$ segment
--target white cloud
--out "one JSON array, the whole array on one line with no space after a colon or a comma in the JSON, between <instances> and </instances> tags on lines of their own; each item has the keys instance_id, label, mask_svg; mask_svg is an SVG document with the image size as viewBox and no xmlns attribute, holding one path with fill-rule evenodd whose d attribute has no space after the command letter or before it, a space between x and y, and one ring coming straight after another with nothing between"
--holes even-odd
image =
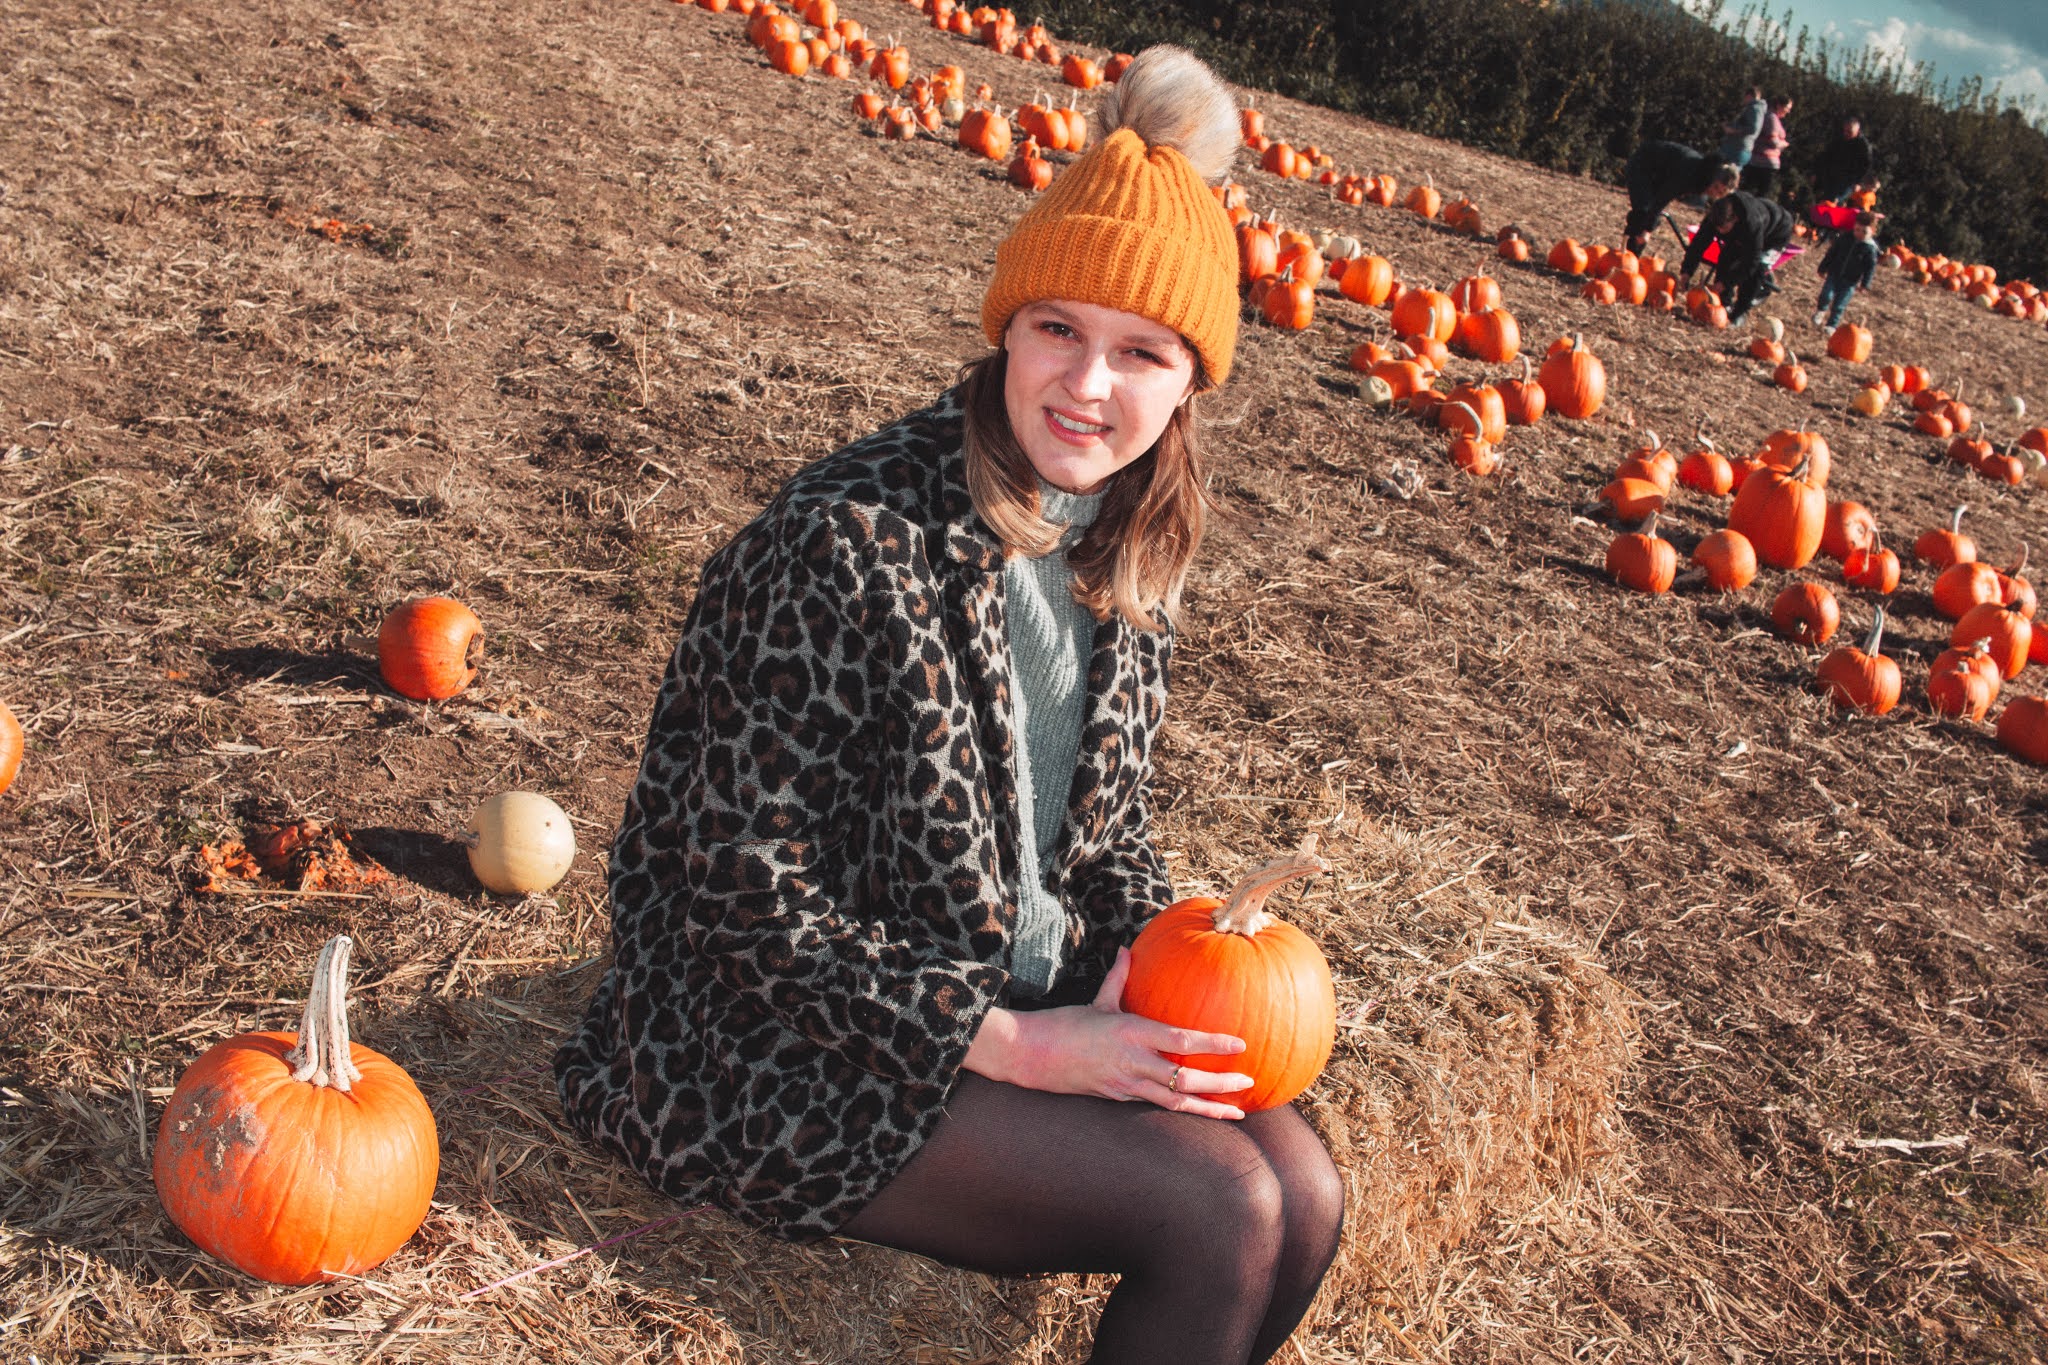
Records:
<instances>
[{"instance_id":1,"label":"white cloud","mask_svg":"<svg viewBox=\"0 0 2048 1365\"><path fill-rule=\"evenodd\" d=\"M1863 44L1909 73L1915 64L1926 64L1936 81L1963 79L1974 73L1982 76L1986 89L1998 84L2008 98L2032 98L2038 106L2048 106L2048 78L2037 55L2013 42L1980 37L1965 30L1908 21L1895 15L1877 23L1858 19L1849 20Z\"/></svg>"}]
</instances>

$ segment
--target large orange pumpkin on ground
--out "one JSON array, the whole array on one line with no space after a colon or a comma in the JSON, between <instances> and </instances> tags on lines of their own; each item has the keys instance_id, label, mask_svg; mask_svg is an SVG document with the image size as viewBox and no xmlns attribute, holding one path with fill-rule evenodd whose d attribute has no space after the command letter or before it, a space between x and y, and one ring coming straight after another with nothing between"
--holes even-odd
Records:
<instances>
[{"instance_id":1,"label":"large orange pumpkin on ground","mask_svg":"<svg viewBox=\"0 0 2048 1365\"><path fill-rule=\"evenodd\" d=\"M14 713L4 702L0 702L0 794L4 794L11 786L17 775L24 755L25 744L23 731Z\"/></svg>"},{"instance_id":2,"label":"large orange pumpkin on ground","mask_svg":"<svg viewBox=\"0 0 2048 1365\"><path fill-rule=\"evenodd\" d=\"M1592 416L1604 402L1606 383L1604 366L1597 356L1583 346L1578 337L1573 337L1568 348L1554 350L1546 356L1538 372L1538 380L1545 392L1548 409L1568 418L1583 419Z\"/></svg>"},{"instance_id":3,"label":"large orange pumpkin on ground","mask_svg":"<svg viewBox=\"0 0 2048 1365\"><path fill-rule=\"evenodd\" d=\"M1995 730L2000 746L2034 764L2048 765L2048 699L2036 697L2021 697L2010 702L2001 714Z\"/></svg>"},{"instance_id":4,"label":"large orange pumpkin on ground","mask_svg":"<svg viewBox=\"0 0 2048 1365\"><path fill-rule=\"evenodd\" d=\"M1880 648L1885 621L1884 607L1876 606L1872 629L1861 647L1842 645L1827 655L1817 669L1815 683L1836 705L1879 715L1887 714L1898 702L1901 691L1901 674L1897 662L1881 653Z\"/></svg>"},{"instance_id":5,"label":"large orange pumpkin on ground","mask_svg":"<svg viewBox=\"0 0 2048 1365\"><path fill-rule=\"evenodd\" d=\"M153 1163L158 1196L171 1220L202 1249L262 1280L303 1285L363 1272L379 1264L414 1234L427 1213L438 1173L438 1143L432 1111L406 1072L385 1056L348 1040L344 997L349 938L336 935L321 951L299 1034L252 1032L219 1043L193 1063L176 1086L160 1123Z\"/></svg>"},{"instance_id":6,"label":"large orange pumpkin on ground","mask_svg":"<svg viewBox=\"0 0 2048 1365\"><path fill-rule=\"evenodd\" d=\"M1326 870L1310 839L1294 854L1260 865L1239 881L1225 901L1201 896L1178 901L1149 922L1132 945L1129 974L1122 998L1122 1009L1174 1026L1228 1034L1244 1039L1246 1050L1236 1056L1168 1055L1168 1059L1196 1070L1243 1073L1255 1079L1249 1090L1206 1097L1253 1112L1289 1102L1319 1075L1335 1045L1335 994L1327 961L1309 936L1264 912L1264 900L1284 882Z\"/></svg>"},{"instance_id":7,"label":"large orange pumpkin on ground","mask_svg":"<svg viewBox=\"0 0 2048 1365\"><path fill-rule=\"evenodd\" d=\"M1761 562L1783 569L1795 570L1810 562L1820 548L1824 527L1826 503L1825 494L1805 481L1807 465L1804 461L1791 473L1766 465L1743 481L1728 515L1727 526L1744 534L1752 543Z\"/></svg>"},{"instance_id":8,"label":"large orange pumpkin on ground","mask_svg":"<svg viewBox=\"0 0 2048 1365\"><path fill-rule=\"evenodd\" d=\"M482 623L466 605L448 597L430 596L409 600L391 613L381 625L378 638L378 662L383 679L395 691L416 701L443 700L463 690L476 677L476 663L484 635Z\"/></svg>"}]
</instances>

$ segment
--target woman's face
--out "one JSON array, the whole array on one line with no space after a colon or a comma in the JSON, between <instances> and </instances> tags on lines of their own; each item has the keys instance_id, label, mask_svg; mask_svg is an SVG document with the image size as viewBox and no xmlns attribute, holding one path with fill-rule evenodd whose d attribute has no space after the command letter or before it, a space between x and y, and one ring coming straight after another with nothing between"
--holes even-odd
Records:
<instances>
[{"instance_id":1,"label":"woman's face","mask_svg":"<svg viewBox=\"0 0 2048 1365\"><path fill-rule=\"evenodd\" d=\"M1052 299L1026 305L1013 316L1006 330L1005 406L1012 431L1041 479L1059 489L1082 494L1095 492L1112 475L1147 452L1160 437L1178 405L1194 390L1195 357L1175 331L1147 318L1098 305Z\"/></svg>"}]
</instances>

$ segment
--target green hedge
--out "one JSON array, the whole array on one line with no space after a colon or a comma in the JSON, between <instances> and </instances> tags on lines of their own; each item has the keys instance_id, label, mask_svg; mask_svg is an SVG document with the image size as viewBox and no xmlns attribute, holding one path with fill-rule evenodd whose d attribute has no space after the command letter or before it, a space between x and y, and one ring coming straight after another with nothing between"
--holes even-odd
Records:
<instances>
[{"instance_id":1,"label":"green hedge","mask_svg":"<svg viewBox=\"0 0 2048 1365\"><path fill-rule=\"evenodd\" d=\"M1233 81L1552 167L1619 181L1621 163L1640 140L1657 136L1711 151L1749 83L1795 97L1781 197L1799 209L1810 203L1809 170L1848 112L1860 112L1878 154L1885 239L1997 267L2002 277L2048 282L2048 137L2017 109L1971 82L1935 87L1924 77L1910 78L1860 51L1849 59L1762 12L1745 12L1747 43L1666 4L1557 0L1045 0L1035 14L1058 34L1128 52L1162 40L1190 46Z\"/></svg>"}]
</instances>

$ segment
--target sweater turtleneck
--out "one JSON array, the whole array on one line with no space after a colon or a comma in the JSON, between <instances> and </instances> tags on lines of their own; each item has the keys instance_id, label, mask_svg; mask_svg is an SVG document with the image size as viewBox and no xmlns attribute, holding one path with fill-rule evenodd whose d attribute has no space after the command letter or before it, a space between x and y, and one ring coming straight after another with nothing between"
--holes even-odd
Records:
<instances>
[{"instance_id":1,"label":"sweater turtleneck","mask_svg":"<svg viewBox=\"0 0 2048 1365\"><path fill-rule=\"evenodd\" d=\"M1013 676L1012 694L1020 741L1016 753L1020 878L1017 919L1013 930L1012 977L1024 995L1043 995L1058 970L1065 941L1065 910L1045 885L1044 870L1055 856L1064 822L1086 708L1086 679L1097 621L1071 593L1073 574L1066 555L1099 514L1103 496L1069 493L1040 480L1040 515L1068 527L1053 550L1034 558L1012 555L1004 566L1005 608Z\"/></svg>"}]
</instances>

